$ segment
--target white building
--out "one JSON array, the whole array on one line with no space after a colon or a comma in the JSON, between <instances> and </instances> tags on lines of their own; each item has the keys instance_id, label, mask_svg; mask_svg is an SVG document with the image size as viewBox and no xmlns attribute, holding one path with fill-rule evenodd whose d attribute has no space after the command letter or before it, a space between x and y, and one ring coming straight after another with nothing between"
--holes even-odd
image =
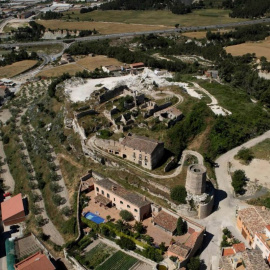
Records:
<instances>
[{"instance_id":1,"label":"white building","mask_svg":"<svg viewBox=\"0 0 270 270\"><path fill-rule=\"evenodd\" d=\"M252 246L254 249L258 249L262 251L263 258L270 262L270 225L266 225L268 226L265 226L264 231L260 233L256 232L255 234L254 241Z\"/></svg>"}]
</instances>

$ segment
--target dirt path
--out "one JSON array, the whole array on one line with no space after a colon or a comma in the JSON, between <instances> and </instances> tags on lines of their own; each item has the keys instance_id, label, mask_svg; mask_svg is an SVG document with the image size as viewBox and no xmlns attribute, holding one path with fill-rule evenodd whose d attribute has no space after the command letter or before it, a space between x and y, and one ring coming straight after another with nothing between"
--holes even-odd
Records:
<instances>
[{"instance_id":1,"label":"dirt path","mask_svg":"<svg viewBox=\"0 0 270 270\"><path fill-rule=\"evenodd\" d=\"M127 166L137 170L143 173L147 176L150 176L154 178L161 179L165 179L172 178L177 176L181 173L183 166L183 162L187 154L188 155L195 155L198 159L199 164L203 164L203 157L199 153L194 151L188 150L183 151L183 154L181 159L178 164L179 165L172 174L166 175L159 175L151 173L133 164L111 154L110 154L103 150L97 147L95 143L96 137L94 136L88 140L87 145L89 147L94 150L101 155L108 158L112 159L117 162L121 161L123 163Z\"/></svg>"},{"instance_id":2,"label":"dirt path","mask_svg":"<svg viewBox=\"0 0 270 270\"><path fill-rule=\"evenodd\" d=\"M80 169L83 169L83 166L80 164L76 162L68 156L67 156L63 154L58 154L58 156L57 154L58 158L62 158L64 159L71 164Z\"/></svg>"},{"instance_id":3,"label":"dirt path","mask_svg":"<svg viewBox=\"0 0 270 270\"><path fill-rule=\"evenodd\" d=\"M1 176L4 180L4 183L5 185L8 189L5 191L13 193L15 186L15 182L13 177L10 172L9 167L6 161L5 164L2 166L3 172L1 175ZM0 156L2 157L2 161L6 160L6 156L4 150L3 143L4 142L0 141Z\"/></svg>"}]
</instances>

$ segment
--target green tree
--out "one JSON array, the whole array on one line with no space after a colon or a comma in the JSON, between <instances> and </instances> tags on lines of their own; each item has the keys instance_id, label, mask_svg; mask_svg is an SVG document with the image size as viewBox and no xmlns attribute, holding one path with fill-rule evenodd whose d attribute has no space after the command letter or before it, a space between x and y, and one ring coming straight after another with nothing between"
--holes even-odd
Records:
<instances>
[{"instance_id":1,"label":"green tree","mask_svg":"<svg viewBox=\"0 0 270 270\"><path fill-rule=\"evenodd\" d=\"M187 264L188 270L199 270L200 268L201 262L199 258L200 257L193 257L189 260L191 261Z\"/></svg>"},{"instance_id":2,"label":"green tree","mask_svg":"<svg viewBox=\"0 0 270 270\"><path fill-rule=\"evenodd\" d=\"M142 222L140 222L136 221L133 227L135 231L139 233L143 233L144 231L144 227Z\"/></svg>"},{"instance_id":3,"label":"green tree","mask_svg":"<svg viewBox=\"0 0 270 270\"><path fill-rule=\"evenodd\" d=\"M4 144L8 144L10 140L9 136L8 135L4 135L3 138L3 142Z\"/></svg>"},{"instance_id":4,"label":"green tree","mask_svg":"<svg viewBox=\"0 0 270 270\"><path fill-rule=\"evenodd\" d=\"M130 239L126 237L121 236L119 240L118 239L116 243L121 247L121 248L131 250L135 250L136 248L136 244Z\"/></svg>"},{"instance_id":5,"label":"green tree","mask_svg":"<svg viewBox=\"0 0 270 270\"><path fill-rule=\"evenodd\" d=\"M232 180L232 185L234 189L235 192L238 193L238 194L243 192L243 188L246 184L246 179L245 172L242 170L237 170L233 173Z\"/></svg>"},{"instance_id":6,"label":"green tree","mask_svg":"<svg viewBox=\"0 0 270 270\"><path fill-rule=\"evenodd\" d=\"M126 221L132 221L134 218L133 214L130 212L126 210L121 210L119 214L122 219Z\"/></svg>"},{"instance_id":7,"label":"green tree","mask_svg":"<svg viewBox=\"0 0 270 270\"><path fill-rule=\"evenodd\" d=\"M185 187L183 186L178 185L171 189L170 195L171 199L179 203L184 204L186 203L186 199L187 193Z\"/></svg>"},{"instance_id":8,"label":"green tree","mask_svg":"<svg viewBox=\"0 0 270 270\"><path fill-rule=\"evenodd\" d=\"M177 223L177 235L184 235L187 231L187 225L186 221L185 221L180 217L179 216Z\"/></svg>"}]
</instances>

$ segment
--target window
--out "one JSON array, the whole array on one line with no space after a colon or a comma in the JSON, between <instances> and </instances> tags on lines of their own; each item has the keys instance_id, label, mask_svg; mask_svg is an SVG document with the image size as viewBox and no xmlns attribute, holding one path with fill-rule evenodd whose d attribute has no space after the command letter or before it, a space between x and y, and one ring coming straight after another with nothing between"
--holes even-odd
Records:
<instances>
[{"instance_id":1,"label":"window","mask_svg":"<svg viewBox=\"0 0 270 270\"><path fill-rule=\"evenodd\" d=\"M120 201L120 204L123 204L123 201Z\"/></svg>"},{"instance_id":2,"label":"window","mask_svg":"<svg viewBox=\"0 0 270 270\"><path fill-rule=\"evenodd\" d=\"M141 161L142 157L142 154L139 154L139 158Z\"/></svg>"},{"instance_id":3,"label":"window","mask_svg":"<svg viewBox=\"0 0 270 270\"><path fill-rule=\"evenodd\" d=\"M104 195L104 191L103 190L101 191L102 195Z\"/></svg>"},{"instance_id":4,"label":"window","mask_svg":"<svg viewBox=\"0 0 270 270\"><path fill-rule=\"evenodd\" d=\"M130 205L127 205L127 208L130 208Z\"/></svg>"},{"instance_id":5,"label":"window","mask_svg":"<svg viewBox=\"0 0 270 270\"><path fill-rule=\"evenodd\" d=\"M115 201L115 197L113 200Z\"/></svg>"},{"instance_id":6,"label":"window","mask_svg":"<svg viewBox=\"0 0 270 270\"><path fill-rule=\"evenodd\" d=\"M108 192L107 194L107 198L110 198L110 194Z\"/></svg>"},{"instance_id":7,"label":"window","mask_svg":"<svg viewBox=\"0 0 270 270\"><path fill-rule=\"evenodd\" d=\"M133 158L136 158L136 155L134 151L133 156Z\"/></svg>"},{"instance_id":8,"label":"window","mask_svg":"<svg viewBox=\"0 0 270 270\"><path fill-rule=\"evenodd\" d=\"M99 188L97 187L96 186L96 191L99 192Z\"/></svg>"},{"instance_id":9,"label":"window","mask_svg":"<svg viewBox=\"0 0 270 270\"><path fill-rule=\"evenodd\" d=\"M136 212L138 212L138 210L136 209L133 210Z\"/></svg>"}]
</instances>

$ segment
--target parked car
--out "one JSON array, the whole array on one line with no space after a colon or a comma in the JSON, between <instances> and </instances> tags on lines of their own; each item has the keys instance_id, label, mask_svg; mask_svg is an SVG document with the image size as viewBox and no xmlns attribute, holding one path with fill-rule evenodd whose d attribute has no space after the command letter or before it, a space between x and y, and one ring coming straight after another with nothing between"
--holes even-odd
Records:
<instances>
[{"instance_id":1,"label":"parked car","mask_svg":"<svg viewBox=\"0 0 270 270\"><path fill-rule=\"evenodd\" d=\"M11 193L10 192L6 192L6 194L5 192L3 196L6 197L11 196Z\"/></svg>"}]
</instances>

